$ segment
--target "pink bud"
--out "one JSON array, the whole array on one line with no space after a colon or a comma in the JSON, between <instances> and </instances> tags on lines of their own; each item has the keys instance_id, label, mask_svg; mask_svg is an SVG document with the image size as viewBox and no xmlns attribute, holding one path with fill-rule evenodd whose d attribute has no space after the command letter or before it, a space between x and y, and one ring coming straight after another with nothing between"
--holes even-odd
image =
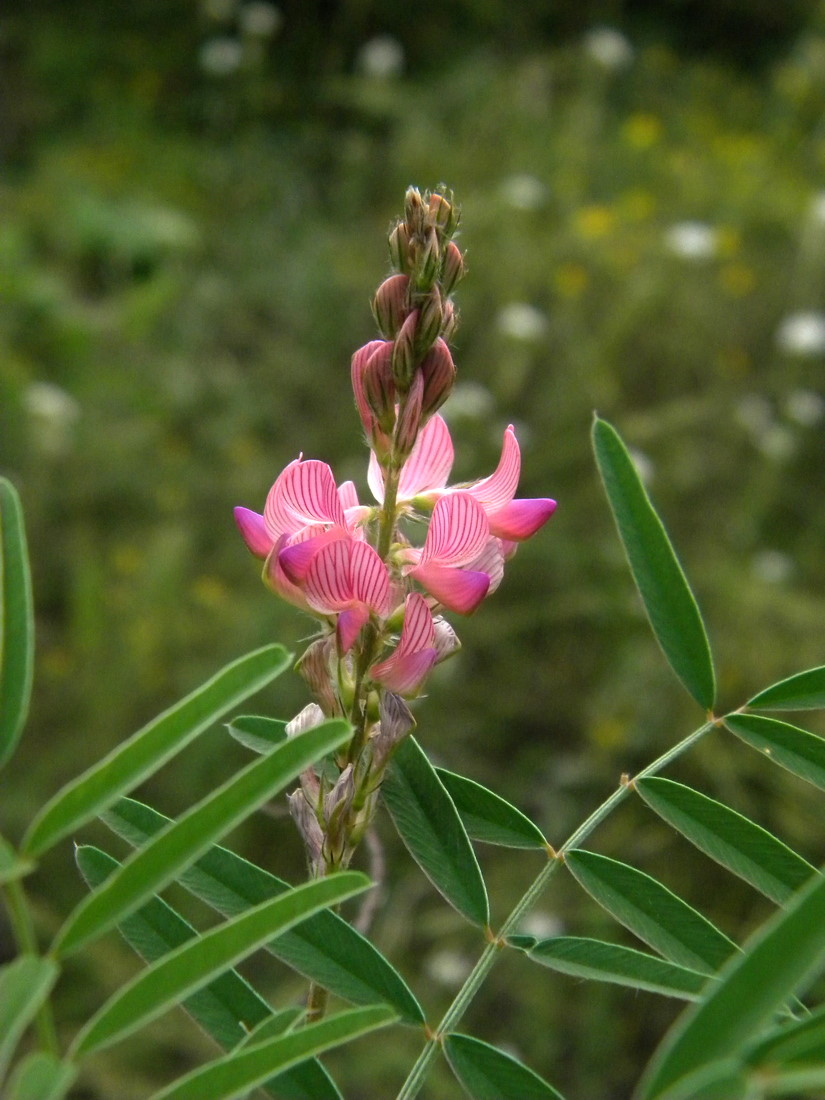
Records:
<instances>
[{"instance_id":1,"label":"pink bud","mask_svg":"<svg viewBox=\"0 0 825 1100\"><path fill-rule=\"evenodd\" d=\"M394 339L397 335L409 310L409 276L402 274L398 274L389 277L379 287L373 301L373 312L380 331L387 339Z\"/></svg>"},{"instance_id":2,"label":"pink bud","mask_svg":"<svg viewBox=\"0 0 825 1100\"><path fill-rule=\"evenodd\" d=\"M405 223L399 223L391 233L389 237L389 245L391 264L396 271L407 274L412 270L411 234Z\"/></svg>"},{"instance_id":3,"label":"pink bud","mask_svg":"<svg viewBox=\"0 0 825 1100\"><path fill-rule=\"evenodd\" d=\"M429 196L428 207L429 221L434 225L446 236L451 236L458 227L459 215L458 209L440 193L434 193Z\"/></svg>"},{"instance_id":4,"label":"pink bud","mask_svg":"<svg viewBox=\"0 0 825 1100\"><path fill-rule=\"evenodd\" d=\"M401 407L396 432L396 445L399 456L405 459L413 449L421 427L422 419L422 401L425 384L424 377L421 371L416 371L408 393Z\"/></svg>"},{"instance_id":5,"label":"pink bud","mask_svg":"<svg viewBox=\"0 0 825 1100\"><path fill-rule=\"evenodd\" d=\"M455 381L456 369L448 347L444 340L439 338L421 363L420 372L424 380L424 388L422 400L422 415L426 420L444 403L451 393Z\"/></svg>"},{"instance_id":6,"label":"pink bud","mask_svg":"<svg viewBox=\"0 0 825 1100\"><path fill-rule=\"evenodd\" d=\"M414 310L406 318L393 344L392 359L392 370L395 383L400 393L406 393L412 381L415 370L415 354L416 334L419 317L419 310Z\"/></svg>"},{"instance_id":7,"label":"pink bud","mask_svg":"<svg viewBox=\"0 0 825 1100\"><path fill-rule=\"evenodd\" d=\"M462 252L455 243L450 241L445 248L441 277L441 288L445 297L449 295L459 281L463 278L465 271Z\"/></svg>"},{"instance_id":8,"label":"pink bud","mask_svg":"<svg viewBox=\"0 0 825 1100\"><path fill-rule=\"evenodd\" d=\"M434 286L420 306L420 314L416 332L416 351L419 357L427 351L441 331L443 320L443 310L441 296L437 286Z\"/></svg>"},{"instance_id":9,"label":"pink bud","mask_svg":"<svg viewBox=\"0 0 825 1100\"><path fill-rule=\"evenodd\" d=\"M363 396L370 410L382 431L390 434L394 428L396 393L393 371L393 343L381 342L365 363L362 376Z\"/></svg>"}]
</instances>

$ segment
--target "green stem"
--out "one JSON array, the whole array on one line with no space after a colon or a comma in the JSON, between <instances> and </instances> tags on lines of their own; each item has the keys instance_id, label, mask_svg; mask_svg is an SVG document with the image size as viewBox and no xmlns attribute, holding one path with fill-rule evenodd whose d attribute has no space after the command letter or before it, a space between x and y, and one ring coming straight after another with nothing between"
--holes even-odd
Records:
<instances>
[{"instance_id":1,"label":"green stem","mask_svg":"<svg viewBox=\"0 0 825 1100\"><path fill-rule=\"evenodd\" d=\"M23 885L18 879L5 884L4 890L8 914L19 954L39 955L30 909ZM37 1012L36 1025L42 1048L57 1059L61 1057L50 1001L46 999Z\"/></svg>"},{"instance_id":2,"label":"green stem","mask_svg":"<svg viewBox=\"0 0 825 1100\"><path fill-rule=\"evenodd\" d=\"M505 920L498 933L485 947L477 962L442 1019L436 1031L426 1043L397 1096L396 1100L413 1100L422 1087L442 1036L448 1033L457 1025L489 973L508 936L515 930L522 919L536 902L563 861L564 854L582 843L629 794L633 789L633 782L624 782L571 835L545 866ZM714 718L710 719L636 775L633 779L640 779L657 773L699 740L716 724Z\"/></svg>"}]
</instances>

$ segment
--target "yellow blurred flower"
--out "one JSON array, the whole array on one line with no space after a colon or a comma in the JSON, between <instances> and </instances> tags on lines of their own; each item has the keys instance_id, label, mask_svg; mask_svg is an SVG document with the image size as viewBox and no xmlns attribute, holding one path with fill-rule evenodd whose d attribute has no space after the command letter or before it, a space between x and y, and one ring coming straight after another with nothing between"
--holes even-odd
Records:
<instances>
[{"instance_id":1,"label":"yellow blurred flower","mask_svg":"<svg viewBox=\"0 0 825 1100\"><path fill-rule=\"evenodd\" d=\"M553 273L553 285L559 295L566 298L578 298L588 285L589 277L587 270L583 265L573 262L567 262L559 265Z\"/></svg>"},{"instance_id":2,"label":"yellow blurred flower","mask_svg":"<svg viewBox=\"0 0 825 1100\"><path fill-rule=\"evenodd\" d=\"M757 283L756 275L753 269L744 263L730 263L723 266L719 272L719 282L726 293L734 297L741 297L745 296L753 291Z\"/></svg>"},{"instance_id":3,"label":"yellow blurred flower","mask_svg":"<svg viewBox=\"0 0 825 1100\"><path fill-rule=\"evenodd\" d=\"M635 113L627 118L622 128L622 135L627 144L636 149L646 149L652 146L661 138L663 130L661 121L657 116L647 113Z\"/></svg>"},{"instance_id":4,"label":"yellow blurred flower","mask_svg":"<svg viewBox=\"0 0 825 1100\"><path fill-rule=\"evenodd\" d=\"M615 225L615 216L612 210L604 205L589 205L578 210L575 217L576 230L587 239L596 239L601 238L608 234Z\"/></svg>"}]
</instances>

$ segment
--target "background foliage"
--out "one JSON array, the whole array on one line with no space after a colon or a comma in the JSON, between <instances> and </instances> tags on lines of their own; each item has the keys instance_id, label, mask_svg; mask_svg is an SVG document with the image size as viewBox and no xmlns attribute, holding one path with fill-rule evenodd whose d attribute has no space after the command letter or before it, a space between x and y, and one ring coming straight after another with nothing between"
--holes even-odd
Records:
<instances>
[{"instance_id":1,"label":"background foliage","mask_svg":"<svg viewBox=\"0 0 825 1100\"><path fill-rule=\"evenodd\" d=\"M0 135L5 165L0 194L0 469L17 483L26 507L39 617L36 710L21 756L27 783L2 790L4 828L16 838L34 803L230 658L273 639L292 645L307 629L299 615L268 597L230 521L233 503L259 509L276 473L299 452L328 461L365 490L365 460L349 395L349 354L373 334L368 298L384 271L383 233L408 184L453 186L461 203L470 276L460 290L459 389L449 405L461 477L491 470L505 424L516 421L524 447L523 496L553 494L561 504L551 526L521 551L497 596L460 627L464 652L440 670L419 712L419 738L438 762L480 779L532 813L555 843L619 780L698 723L655 649L628 579L590 454L589 425L596 408L633 444L711 626L724 709L791 671L821 663L825 313L825 145L820 112L825 74L825 14L817 3L526 4L442 4L351 3L177 3L8 5L0 40L4 88ZM572 1096L624 1097L665 1022L658 1000L537 975L517 960L494 974L473 1010L472 1031L496 1043L517 1040L523 1057ZM430 899L424 880L389 852L386 896L374 937L418 989L433 981L446 1002L473 951L465 930ZM600 851L651 867L667 853L668 884L693 902L714 897L712 917L731 935L753 927L766 913L635 806L624 809L596 839ZM815 864L825 851L813 795L710 740L676 779L702 766L726 801L782 835ZM172 814L222 780L238 749L217 729L208 755L190 753L155 782L150 799ZM143 1095L152 1071L139 1039L108 1057L76 1096ZM263 817L241 839L274 872L300 878L300 847L287 823ZM572 891L556 890L539 928L599 934L601 917ZM495 914L536 872L530 854L487 863ZM41 921L53 930L55 890L83 894L66 850L41 878ZM400 1041L374 1048L374 1095L390 1094L411 1055ZM70 1005L136 965L114 939L99 975L78 970ZM193 1057L203 1041L182 1023L154 1031L171 1066ZM286 677L261 702L286 717L306 702L298 677ZM454 1085L434 1077L430 1095L448 1097ZM343 1085L355 1047L335 1063Z\"/></svg>"}]
</instances>

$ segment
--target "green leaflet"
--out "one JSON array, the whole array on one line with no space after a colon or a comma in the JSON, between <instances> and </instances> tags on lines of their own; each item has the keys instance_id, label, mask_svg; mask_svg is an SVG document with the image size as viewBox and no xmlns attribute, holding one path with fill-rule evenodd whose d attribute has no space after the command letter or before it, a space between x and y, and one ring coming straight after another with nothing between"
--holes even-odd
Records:
<instances>
[{"instance_id":1,"label":"green leaflet","mask_svg":"<svg viewBox=\"0 0 825 1100\"><path fill-rule=\"evenodd\" d=\"M547 851L548 843L536 825L520 811L498 795L472 780L441 768L435 768L436 774L452 799L461 817L468 834L474 840L507 847Z\"/></svg>"},{"instance_id":2,"label":"green leaflet","mask_svg":"<svg viewBox=\"0 0 825 1100\"><path fill-rule=\"evenodd\" d=\"M174 879L178 873L202 855L213 841L239 823L290 782L307 767L348 740L352 730L343 720L330 720L286 742L266 756L258 758L190 809L145 847L131 856L99 889L85 899L70 915L55 940L53 950L64 954L74 950L107 930Z\"/></svg>"},{"instance_id":3,"label":"green leaflet","mask_svg":"<svg viewBox=\"0 0 825 1100\"><path fill-rule=\"evenodd\" d=\"M0 767L8 760L17 745L27 716L33 679L34 653L34 623L31 579L22 509L17 492L7 479L0 477Z\"/></svg>"},{"instance_id":4,"label":"green leaflet","mask_svg":"<svg viewBox=\"0 0 825 1100\"><path fill-rule=\"evenodd\" d=\"M413 737L408 736L395 751L381 789L383 799L398 832L409 852L436 888L454 908L472 922L484 926L489 920L487 894L478 864L469 839L453 802L425 754Z\"/></svg>"},{"instance_id":5,"label":"green leaflet","mask_svg":"<svg viewBox=\"0 0 825 1100\"><path fill-rule=\"evenodd\" d=\"M383 1005L348 1010L296 1031L238 1051L194 1071L154 1095L150 1100L231 1100L297 1063L392 1023L395 1017L391 1009Z\"/></svg>"},{"instance_id":6,"label":"green leaflet","mask_svg":"<svg viewBox=\"0 0 825 1100\"><path fill-rule=\"evenodd\" d=\"M727 728L744 742L757 749L768 758L821 789L825 789L825 739L803 729L775 719L752 714L732 714L725 717L724 721Z\"/></svg>"},{"instance_id":7,"label":"green leaflet","mask_svg":"<svg viewBox=\"0 0 825 1100\"><path fill-rule=\"evenodd\" d=\"M387 1001L405 1022L418 1026L424 1022L422 1009L399 974L372 944L334 913L324 910L267 946L267 950L300 973L345 999L361 1005ZM182 885L221 913L231 916L291 888L287 883L224 848L214 846L178 877ZM132 845L140 846L170 824L170 820L149 807L130 799L123 799L102 817L110 828Z\"/></svg>"},{"instance_id":8,"label":"green leaflet","mask_svg":"<svg viewBox=\"0 0 825 1100\"><path fill-rule=\"evenodd\" d=\"M19 1063L10 1079L5 1100L63 1100L76 1077L77 1072L74 1066L57 1060L45 1052L37 1051L29 1055Z\"/></svg>"},{"instance_id":9,"label":"green leaflet","mask_svg":"<svg viewBox=\"0 0 825 1100\"><path fill-rule=\"evenodd\" d=\"M455 1076L471 1100L502 1100L506 1098L522 1100L563 1100L560 1094L536 1074L510 1055L478 1039L458 1033L446 1035L443 1044L444 1053Z\"/></svg>"},{"instance_id":10,"label":"green leaflet","mask_svg":"<svg viewBox=\"0 0 825 1100\"><path fill-rule=\"evenodd\" d=\"M709 644L697 604L663 526L650 501L623 442L613 427L597 417L594 422L592 436L596 460L624 549L637 587L655 635L672 669L695 700L708 712L713 708L715 696L715 678Z\"/></svg>"},{"instance_id":11,"label":"green leaflet","mask_svg":"<svg viewBox=\"0 0 825 1100\"><path fill-rule=\"evenodd\" d=\"M813 709L825 707L825 666L820 666L794 675L769 687L756 695L746 704L750 708L760 710L780 710Z\"/></svg>"},{"instance_id":12,"label":"green leaflet","mask_svg":"<svg viewBox=\"0 0 825 1100\"><path fill-rule=\"evenodd\" d=\"M656 777L638 780L634 786L643 799L654 811L706 854L780 905L817 871L801 857L764 829L722 804L690 788L666 779Z\"/></svg>"},{"instance_id":13,"label":"green leaflet","mask_svg":"<svg viewBox=\"0 0 825 1100\"><path fill-rule=\"evenodd\" d=\"M656 880L631 866L579 848L565 854L565 862L574 876L588 893L619 922L669 960L683 967L709 974L713 973L736 951L736 945L700 914Z\"/></svg>"},{"instance_id":14,"label":"green leaflet","mask_svg":"<svg viewBox=\"0 0 825 1100\"><path fill-rule=\"evenodd\" d=\"M684 999L695 1000L708 983L708 974L686 968L637 950L588 938L560 936L528 945L526 952L529 958L556 971L580 978L604 981ZM516 936L514 946L520 946Z\"/></svg>"},{"instance_id":15,"label":"green leaflet","mask_svg":"<svg viewBox=\"0 0 825 1100\"><path fill-rule=\"evenodd\" d=\"M192 940L186 942L155 961L112 996L82 1030L74 1044L75 1054L80 1055L105 1047L133 1032L250 955L270 940L321 908L336 904L365 890L371 883L361 872L340 872L304 884L233 917Z\"/></svg>"},{"instance_id":16,"label":"green leaflet","mask_svg":"<svg viewBox=\"0 0 825 1100\"><path fill-rule=\"evenodd\" d=\"M238 716L227 724L227 729L232 737L247 748L260 754L267 753L287 739L286 728L287 723L280 720L259 716Z\"/></svg>"},{"instance_id":17,"label":"green leaflet","mask_svg":"<svg viewBox=\"0 0 825 1100\"><path fill-rule=\"evenodd\" d=\"M657 1100L685 1078L720 1060L740 1057L743 1049L770 1021L786 1000L805 988L825 965L825 877L816 876L762 926L745 946L744 951L731 959L719 975L720 980L702 1001L686 1010L665 1038L649 1065L637 1094L638 1100Z\"/></svg>"},{"instance_id":18,"label":"green leaflet","mask_svg":"<svg viewBox=\"0 0 825 1100\"><path fill-rule=\"evenodd\" d=\"M24 840L23 854L38 855L99 814L121 795L147 778L230 709L263 687L289 667L292 656L280 645L270 645L251 653L227 666L201 687L155 719L82 775L65 786L37 815Z\"/></svg>"},{"instance_id":19,"label":"green leaflet","mask_svg":"<svg viewBox=\"0 0 825 1100\"><path fill-rule=\"evenodd\" d=\"M0 969L0 1085L3 1080L19 1040L48 996L59 974L59 968L53 960L32 955L21 955Z\"/></svg>"}]
</instances>

